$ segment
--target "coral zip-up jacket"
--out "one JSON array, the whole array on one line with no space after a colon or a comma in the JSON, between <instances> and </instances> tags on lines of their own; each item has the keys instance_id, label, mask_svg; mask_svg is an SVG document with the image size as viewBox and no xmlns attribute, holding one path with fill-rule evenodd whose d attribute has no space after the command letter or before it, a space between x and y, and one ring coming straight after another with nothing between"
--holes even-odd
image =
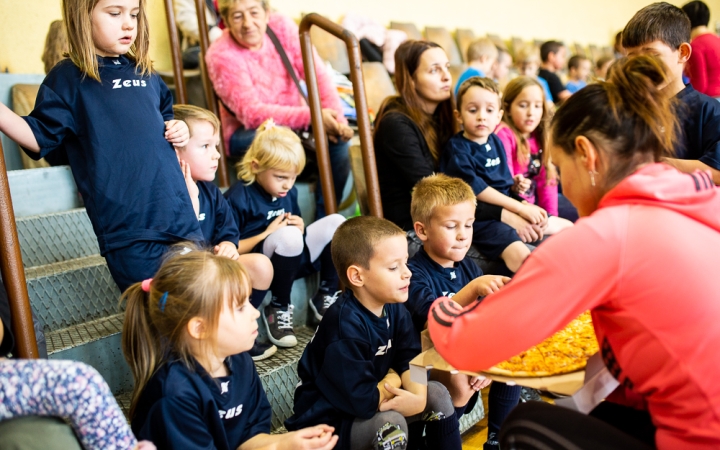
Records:
<instances>
[{"instance_id":1,"label":"coral zip-up jacket","mask_svg":"<svg viewBox=\"0 0 720 450\"><path fill-rule=\"evenodd\" d=\"M664 164L652 164L639 169L606 194L593 214L545 242L526 261L507 287L462 311L448 299L437 299L429 313L429 330L437 351L455 368L474 371L486 369L539 343L586 310L591 310L594 326L606 365L629 393L641 399L657 428L656 442L659 449L697 448L720 448L720 289L718 285L718 259L720 255L720 193L707 173L683 174Z\"/></svg>"}]
</instances>

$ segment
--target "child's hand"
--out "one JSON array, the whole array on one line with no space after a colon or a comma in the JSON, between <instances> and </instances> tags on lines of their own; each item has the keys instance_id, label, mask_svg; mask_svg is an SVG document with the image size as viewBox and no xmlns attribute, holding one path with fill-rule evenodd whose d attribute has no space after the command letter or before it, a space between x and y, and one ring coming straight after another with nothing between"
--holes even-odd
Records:
<instances>
[{"instance_id":1,"label":"child's hand","mask_svg":"<svg viewBox=\"0 0 720 450\"><path fill-rule=\"evenodd\" d=\"M139 441L136 450L156 450L156 447L152 442L148 441Z\"/></svg>"},{"instance_id":2,"label":"child's hand","mask_svg":"<svg viewBox=\"0 0 720 450\"><path fill-rule=\"evenodd\" d=\"M477 392L481 390L490 385L492 380L488 378L476 376L474 377L468 377L469 385L470 383L471 388Z\"/></svg>"},{"instance_id":3,"label":"child's hand","mask_svg":"<svg viewBox=\"0 0 720 450\"><path fill-rule=\"evenodd\" d=\"M186 147L190 137L188 126L184 121L178 120L165 121L166 128L165 135L166 140L177 147Z\"/></svg>"},{"instance_id":4,"label":"child's hand","mask_svg":"<svg viewBox=\"0 0 720 450\"><path fill-rule=\"evenodd\" d=\"M503 209L502 216L502 222L507 224L514 228L521 240L525 243L534 242L543 238L543 230L541 226L532 224L522 217L508 210Z\"/></svg>"},{"instance_id":5,"label":"child's hand","mask_svg":"<svg viewBox=\"0 0 720 450\"><path fill-rule=\"evenodd\" d=\"M396 388L388 383L386 383L385 388L388 392L394 395L395 397L388 401L381 404L379 408L381 412L392 410L396 411L405 417L409 417L420 413L425 409L426 403L426 397L422 395L414 394L411 392L400 388Z\"/></svg>"},{"instance_id":6,"label":"child's hand","mask_svg":"<svg viewBox=\"0 0 720 450\"><path fill-rule=\"evenodd\" d=\"M240 257L236 246L232 243L228 241L224 241L214 247L214 254L219 256L228 258L232 260L236 260Z\"/></svg>"},{"instance_id":7,"label":"child's hand","mask_svg":"<svg viewBox=\"0 0 720 450\"><path fill-rule=\"evenodd\" d=\"M326 425L319 425L302 429L295 432L287 433L277 446L278 450L292 450L305 449L330 450L334 448L339 438L337 435L333 435L334 428Z\"/></svg>"},{"instance_id":8,"label":"child's hand","mask_svg":"<svg viewBox=\"0 0 720 450\"><path fill-rule=\"evenodd\" d=\"M279 229L287 225L287 214L282 214L284 215L277 216L268 226L265 231L266 237L273 233Z\"/></svg>"},{"instance_id":9,"label":"child's hand","mask_svg":"<svg viewBox=\"0 0 720 450\"><path fill-rule=\"evenodd\" d=\"M543 209L535 205L523 202L521 207L518 211L518 214L532 224L537 225L541 225L547 221L547 212Z\"/></svg>"},{"instance_id":10,"label":"child's hand","mask_svg":"<svg viewBox=\"0 0 720 450\"><path fill-rule=\"evenodd\" d=\"M492 293L497 292L506 284L511 280L509 277L492 275L485 275L477 278L473 281L474 286L478 296L486 296Z\"/></svg>"},{"instance_id":11,"label":"child's hand","mask_svg":"<svg viewBox=\"0 0 720 450\"><path fill-rule=\"evenodd\" d=\"M301 233L304 233L304 222L301 216L295 215L290 214L292 213L288 213L287 220L287 225L292 225L297 227L300 229Z\"/></svg>"},{"instance_id":12,"label":"child's hand","mask_svg":"<svg viewBox=\"0 0 720 450\"><path fill-rule=\"evenodd\" d=\"M189 164L182 160L180 160L180 165L185 181L192 204L196 217L200 216L199 215L199 189L196 183L192 178L191 170Z\"/></svg>"},{"instance_id":13,"label":"child's hand","mask_svg":"<svg viewBox=\"0 0 720 450\"><path fill-rule=\"evenodd\" d=\"M524 194L530 188L532 184L532 180L524 177L521 173L513 177L514 183L512 190L520 194Z\"/></svg>"}]
</instances>

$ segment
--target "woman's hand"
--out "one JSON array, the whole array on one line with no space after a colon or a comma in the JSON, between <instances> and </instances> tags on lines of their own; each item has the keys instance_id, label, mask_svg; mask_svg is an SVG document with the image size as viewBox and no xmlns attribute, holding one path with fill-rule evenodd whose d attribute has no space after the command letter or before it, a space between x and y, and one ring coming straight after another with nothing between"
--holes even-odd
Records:
<instances>
[{"instance_id":1,"label":"woman's hand","mask_svg":"<svg viewBox=\"0 0 720 450\"><path fill-rule=\"evenodd\" d=\"M181 120L172 120L164 122L166 126L165 139L176 147L185 147L189 140L190 136L187 124Z\"/></svg>"},{"instance_id":2,"label":"woman's hand","mask_svg":"<svg viewBox=\"0 0 720 450\"><path fill-rule=\"evenodd\" d=\"M347 141L351 139L353 137L354 133L353 129L348 126L344 124L339 124L340 133L339 134L339 138L343 141Z\"/></svg>"},{"instance_id":3,"label":"woman's hand","mask_svg":"<svg viewBox=\"0 0 720 450\"><path fill-rule=\"evenodd\" d=\"M337 139L340 134L340 125L337 120L337 111L325 107L322 111L322 119L325 130L329 140L333 143L337 143Z\"/></svg>"},{"instance_id":4,"label":"woman's hand","mask_svg":"<svg viewBox=\"0 0 720 450\"><path fill-rule=\"evenodd\" d=\"M295 215L288 213L287 216L287 225L290 225L298 227L300 229L301 233L304 233L304 222L301 216Z\"/></svg>"}]
</instances>

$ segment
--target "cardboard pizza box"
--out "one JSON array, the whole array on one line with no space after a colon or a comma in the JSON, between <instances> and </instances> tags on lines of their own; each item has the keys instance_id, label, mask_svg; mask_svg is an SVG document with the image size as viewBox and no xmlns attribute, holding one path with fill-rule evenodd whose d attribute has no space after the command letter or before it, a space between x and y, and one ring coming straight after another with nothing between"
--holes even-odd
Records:
<instances>
[{"instance_id":1,"label":"cardboard pizza box","mask_svg":"<svg viewBox=\"0 0 720 450\"><path fill-rule=\"evenodd\" d=\"M565 395L573 395L583 386L585 378L585 371L583 370L566 374L544 377L508 377L482 372L457 371L439 355L433 346L424 351L410 362L411 377L413 381L423 384L427 384L427 371L431 369L440 370L455 373L463 373L473 376L480 376L511 385L518 385ZM429 345L427 340L423 339L423 348Z\"/></svg>"}]
</instances>

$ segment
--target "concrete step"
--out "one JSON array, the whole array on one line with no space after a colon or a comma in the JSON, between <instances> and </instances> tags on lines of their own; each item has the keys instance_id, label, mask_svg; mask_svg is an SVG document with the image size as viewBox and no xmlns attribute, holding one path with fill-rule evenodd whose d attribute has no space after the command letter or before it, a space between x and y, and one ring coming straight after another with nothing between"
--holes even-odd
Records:
<instances>
[{"instance_id":1,"label":"concrete step","mask_svg":"<svg viewBox=\"0 0 720 450\"><path fill-rule=\"evenodd\" d=\"M76 208L68 211L17 218L16 222L24 266L27 268L55 263L100 254L98 243L88 216L84 208Z\"/></svg>"},{"instance_id":2,"label":"concrete step","mask_svg":"<svg viewBox=\"0 0 720 450\"><path fill-rule=\"evenodd\" d=\"M111 277L104 259L99 254L30 268L25 270L31 305L46 332L57 330L77 325L89 320L95 320L118 313L120 293Z\"/></svg>"},{"instance_id":3,"label":"concrete step","mask_svg":"<svg viewBox=\"0 0 720 450\"><path fill-rule=\"evenodd\" d=\"M108 384L112 392L131 392L133 384L132 376L121 350L121 336L124 314L116 314L96 320L89 321L51 332L46 334L49 358L57 359L81 361L94 367L101 374Z\"/></svg>"},{"instance_id":4,"label":"concrete step","mask_svg":"<svg viewBox=\"0 0 720 450\"><path fill-rule=\"evenodd\" d=\"M22 170L16 170L8 172L8 178L14 210L16 217L21 217L65 211L83 206L74 181L71 170L67 165L57 167Z\"/></svg>"}]
</instances>

